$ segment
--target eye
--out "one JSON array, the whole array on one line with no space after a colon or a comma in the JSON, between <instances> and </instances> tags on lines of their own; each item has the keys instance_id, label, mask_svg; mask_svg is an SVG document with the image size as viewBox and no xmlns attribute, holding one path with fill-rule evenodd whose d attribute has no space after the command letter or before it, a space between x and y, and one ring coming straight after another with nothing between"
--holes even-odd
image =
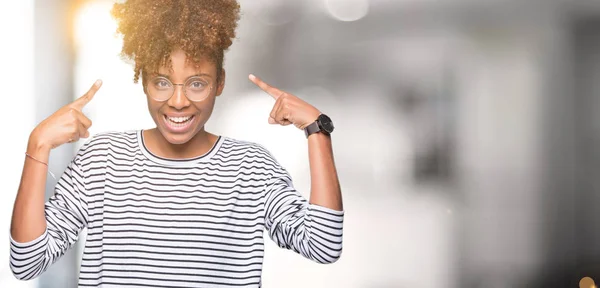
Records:
<instances>
[{"instance_id":1,"label":"eye","mask_svg":"<svg viewBox=\"0 0 600 288\"><path fill-rule=\"evenodd\" d=\"M158 88L169 88L171 86L169 81L163 78L158 78L153 81L154 86Z\"/></svg>"},{"instance_id":2,"label":"eye","mask_svg":"<svg viewBox=\"0 0 600 288\"><path fill-rule=\"evenodd\" d=\"M196 82L193 82L189 85L194 88L199 88L204 86L204 84L203 83L199 81L194 81Z\"/></svg>"},{"instance_id":3,"label":"eye","mask_svg":"<svg viewBox=\"0 0 600 288\"><path fill-rule=\"evenodd\" d=\"M209 84L205 81L201 79L190 79L188 82L187 87L194 90L201 90L205 89L208 85Z\"/></svg>"}]
</instances>

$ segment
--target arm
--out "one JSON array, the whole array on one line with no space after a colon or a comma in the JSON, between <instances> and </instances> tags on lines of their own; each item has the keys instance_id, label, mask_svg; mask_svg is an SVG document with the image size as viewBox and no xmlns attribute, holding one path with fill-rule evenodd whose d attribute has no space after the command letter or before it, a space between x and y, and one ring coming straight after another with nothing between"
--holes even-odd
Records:
<instances>
[{"instance_id":1,"label":"arm","mask_svg":"<svg viewBox=\"0 0 600 288\"><path fill-rule=\"evenodd\" d=\"M299 253L308 258L321 263L333 263L339 259L342 249L343 219L343 206L340 186L335 166L330 136L320 133L316 133L308 136L308 142L311 182L310 204L300 195L294 189L290 178L286 171L277 164L273 176L267 186L265 209L265 225L271 237L280 247L290 249ZM270 95L276 100L269 117L269 124L288 125L292 124L302 130L316 120L321 113L314 107L295 96L270 86L255 76L250 75L250 80Z\"/></svg>"},{"instance_id":2,"label":"arm","mask_svg":"<svg viewBox=\"0 0 600 288\"><path fill-rule=\"evenodd\" d=\"M343 211L343 207L341 191L333 156L331 137L322 133L316 133L308 136L309 155L311 182L311 186L310 203L338 211Z\"/></svg>"},{"instance_id":3,"label":"arm","mask_svg":"<svg viewBox=\"0 0 600 288\"><path fill-rule=\"evenodd\" d=\"M11 235L10 266L13 273L18 279L25 280L33 279L46 271L48 267L59 259L76 242L81 231L87 224L87 203L83 181L84 179L77 158L71 162L58 182L56 186L54 195L44 204L44 188L38 186L43 185L46 171L37 167L43 165L31 159L26 160L20 188L14 208L11 229Z\"/></svg>"},{"instance_id":4,"label":"arm","mask_svg":"<svg viewBox=\"0 0 600 288\"><path fill-rule=\"evenodd\" d=\"M27 149L27 154L16 199L14 205L10 231L11 237L10 266L15 276L20 279L30 279L38 276L60 257L75 243L81 230L87 223L87 205L82 171L77 156L70 164L57 184L54 195L44 205L46 176L50 150L68 142L72 142L89 136L88 129L91 125L91 121L81 112L83 108L93 97L101 85L101 81L97 81L86 94L60 109L39 124L31 134Z\"/></svg>"},{"instance_id":5,"label":"arm","mask_svg":"<svg viewBox=\"0 0 600 288\"><path fill-rule=\"evenodd\" d=\"M15 241L24 242L32 241L42 235L46 229L46 223L44 213L44 206L45 198L44 194L47 175L47 166L26 156L21 179L16 199L14 205L11 224L11 236ZM50 149L39 145L35 139L30 138L27 153L36 159L48 164Z\"/></svg>"},{"instance_id":6,"label":"arm","mask_svg":"<svg viewBox=\"0 0 600 288\"><path fill-rule=\"evenodd\" d=\"M339 211L343 210L341 191L335 166L331 141L330 136L322 133L315 133L308 136L309 155L311 182L311 192L310 203ZM255 84L270 95L276 100L269 117L269 124L277 124L285 126L292 124L302 130L314 122L321 114L319 110L306 102L293 95L269 85L254 75L250 75L249 79Z\"/></svg>"},{"instance_id":7,"label":"arm","mask_svg":"<svg viewBox=\"0 0 600 288\"><path fill-rule=\"evenodd\" d=\"M265 206L265 225L270 237L279 247L292 250L311 260L324 264L337 262L342 252L343 212L329 208L313 202L315 191L311 192L311 204L293 188L292 179L284 168L276 164L273 173L273 177L267 182ZM330 197L321 197L326 200Z\"/></svg>"}]
</instances>

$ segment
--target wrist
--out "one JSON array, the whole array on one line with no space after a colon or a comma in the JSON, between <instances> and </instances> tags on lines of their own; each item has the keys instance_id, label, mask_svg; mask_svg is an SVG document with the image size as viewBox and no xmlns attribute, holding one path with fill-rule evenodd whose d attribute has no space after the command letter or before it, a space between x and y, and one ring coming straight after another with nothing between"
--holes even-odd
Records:
<instances>
[{"instance_id":1,"label":"wrist","mask_svg":"<svg viewBox=\"0 0 600 288\"><path fill-rule=\"evenodd\" d=\"M320 132L318 133L314 133L308 136L307 137L308 143L315 142L319 142L323 141L330 142L331 140L331 136L332 135Z\"/></svg>"},{"instance_id":2,"label":"wrist","mask_svg":"<svg viewBox=\"0 0 600 288\"><path fill-rule=\"evenodd\" d=\"M315 121L310 124L304 128L305 135L307 138L311 135L316 134L324 134L328 135L332 133L334 129L333 123L331 119L326 115L324 114L320 114Z\"/></svg>"},{"instance_id":3,"label":"wrist","mask_svg":"<svg viewBox=\"0 0 600 288\"><path fill-rule=\"evenodd\" d=\"M40 140L36 132L35 131L30 135L26 152L31 155L35 155L38 159L43 160L41 159L47 160L49 157L51 146L47 144Z\"/></svg>"}]
</instances>

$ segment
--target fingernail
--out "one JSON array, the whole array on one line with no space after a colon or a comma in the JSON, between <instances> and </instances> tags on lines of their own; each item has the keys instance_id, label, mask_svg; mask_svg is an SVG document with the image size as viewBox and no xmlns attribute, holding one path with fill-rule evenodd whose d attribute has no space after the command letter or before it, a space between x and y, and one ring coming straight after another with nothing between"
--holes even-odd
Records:
<instances>
[{"instance_id":1,"label":"fingernail","mask_svg":"<svg viewBox=\"0 0 600 288\"><path fill-rule=\"evenodd\" d=\"M256 76L252 74L250 74L249 77L251 80L255 80Z\"/></svg>"},{"instance_id":2,"label":"fingernail","mask_svg":"<svg viewBox=\"0 0 600 288\"><path fill-rule=\"evenodd\" d=\"M95 81L97 82L94 83L95 86L100 86L102 84L102 80L99 79Z\"/></svg>"}]
</instances>

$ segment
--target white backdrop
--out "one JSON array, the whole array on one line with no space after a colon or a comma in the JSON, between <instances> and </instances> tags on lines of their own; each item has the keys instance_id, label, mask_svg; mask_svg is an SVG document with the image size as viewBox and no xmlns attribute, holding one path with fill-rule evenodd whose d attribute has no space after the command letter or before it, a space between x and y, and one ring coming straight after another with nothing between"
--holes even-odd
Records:
<instances>
[{"instance_id":1,"label":"white backdrop","mask_svg":"<svg viewBox=\"0 0 600 288\"><path fill-rule=\"evenodd\" d=\"M12 208L20 180L28 137L35 123L35 111L33 103L34 95L33 80L34 54L34 5L33 0L21 0L11 3L11 9L0 9L0 27L2 27L2 42L0 49L3 64L0 70L0 78L3 82L0 96L3 100L4 109L0 116L0 122L3 128L3 139L0 151L0 158L4 162L0 167L2 189L0 197L0 287L30 288L36 286L36 281L24 282L15 280L9 267L9 233Z\"/></svg>"}]
</instances>

